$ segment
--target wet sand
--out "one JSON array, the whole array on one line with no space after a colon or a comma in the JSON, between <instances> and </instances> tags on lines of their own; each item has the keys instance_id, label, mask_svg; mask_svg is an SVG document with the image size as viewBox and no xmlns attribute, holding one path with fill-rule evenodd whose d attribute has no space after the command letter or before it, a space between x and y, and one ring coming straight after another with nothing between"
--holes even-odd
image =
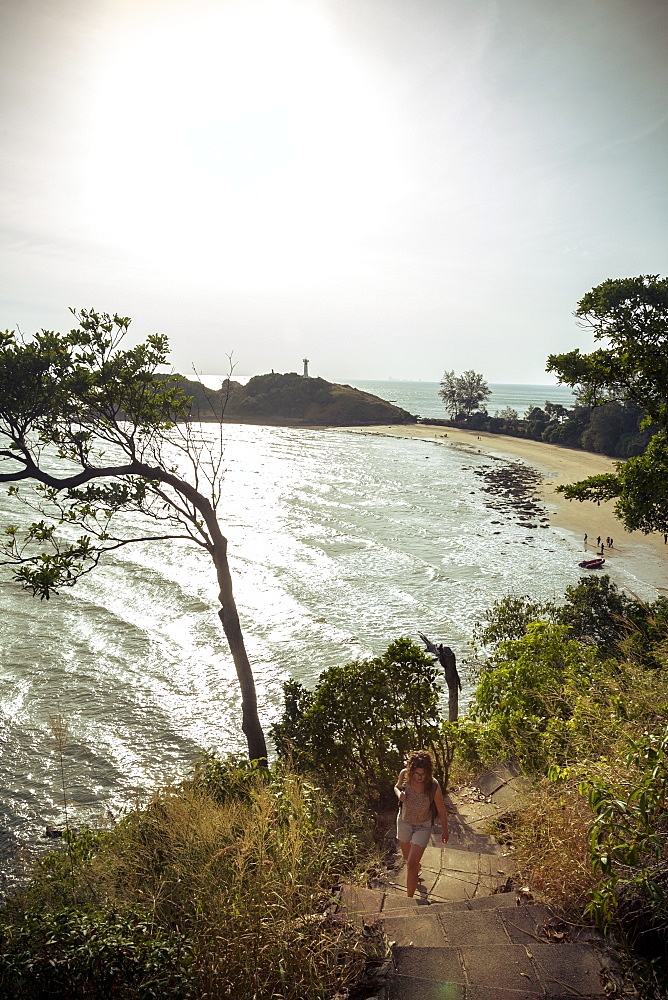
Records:
<instances>
[{"instance_id":1,"label":"wet sand","mask_svg":"<svg viewBox=\"0 0 668 1000\"><path fill-rule=\"evenodd\" d=\"M605 550L606 562L622 559L634 576L655 588L660 593L668 594L668 545L664 544L663 535L655 533L646 536L640 532L627 532L614 514L614 502L569 501L555 491L555 486L580 480L588 476L614 471L614 461L602 455L509 436L420 424L337 428L353 433L414 438L461 450L469 454L482 453L521 461L539 469L543 477L536 487L536 493L546 506L551 526L573 534L583 553L583 558L597 556L596 538L612 537L614 546ZM584 542L585 532L589 537L585 548Z\"/></svg>"}]
</instances>

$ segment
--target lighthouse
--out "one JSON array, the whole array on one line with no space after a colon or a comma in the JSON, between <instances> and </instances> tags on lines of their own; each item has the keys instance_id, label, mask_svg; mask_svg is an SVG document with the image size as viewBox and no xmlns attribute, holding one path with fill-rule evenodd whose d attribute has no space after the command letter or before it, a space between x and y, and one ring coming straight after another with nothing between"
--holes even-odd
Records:
<instances>
[{"instance_id":1,"label":"lighthouse","mask_svg":"<svg viewBox=\"0 0 668 1000\"><path fill-rule=\"evenodd\" d=\"M305 358L303 360L304 369L303 367L303 377L305 378L309 377L308 374L308 369L309 359Z\"/></svg>"}]
</instances>

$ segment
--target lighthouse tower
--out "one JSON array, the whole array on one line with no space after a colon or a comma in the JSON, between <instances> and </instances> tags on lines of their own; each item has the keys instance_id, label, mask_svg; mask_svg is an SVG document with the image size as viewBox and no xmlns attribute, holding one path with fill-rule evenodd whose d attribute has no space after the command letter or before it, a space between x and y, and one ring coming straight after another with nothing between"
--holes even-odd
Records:
<instances>
[{"instance_id":1,"label":"lighthouse tower","mask_svg":"<svg viewBox=\"0 0 668 1000\"><path fill-rule=\"evenodd\" d=\"M305 358L303 360L304 369L303 370L303 377L305 378L309 377L308 374L308 369L309 359Z\"/></svg>"}]
</instances>

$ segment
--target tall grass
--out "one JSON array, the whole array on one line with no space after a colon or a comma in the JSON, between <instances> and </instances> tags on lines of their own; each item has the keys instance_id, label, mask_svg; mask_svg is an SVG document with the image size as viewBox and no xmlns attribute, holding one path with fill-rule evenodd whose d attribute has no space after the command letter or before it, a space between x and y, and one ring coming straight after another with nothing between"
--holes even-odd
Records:
<instances>
[{"instance_id":1,"label":"tall grass","mask_svg":"<svg viewBox=\"0 0 668 1000\"><path fill-rule=\"evenodd\" d=\"M270 780L250 771L235 774L210 758L192 782L158 791L142 809L133 809L112 831L71 837L74 877L63 854L41 864L30 886L11 903L7 916L16 923L39 910L47 921L64 908L110 909L116 912L141 912L162 932L180 936L192 958L192 996L298 1000L333 997L355 980L367 959L355 927L333 916L333 889L364 856L362 845L354 838L339 835L337 822L317 789L288 771Z\"/></svg>"},{"instance_id":2,"label":"tall grass","mask_svg":"<svg viewBox=\"0 0 668 1000\"><path fill-rule=\"evenodd\" d=\"M569 783L569 787L555 787L553 783L545 780L536 782L533 790L523 796L521 810L506 819L502 828L495 831L500 838L510 842L520 882L527 883L538 898L546 898L565 915L578 920L597 881L592 868L586 837L592 818L585 801L577 792L576 783Z\"/></svg>"}]
</instances>

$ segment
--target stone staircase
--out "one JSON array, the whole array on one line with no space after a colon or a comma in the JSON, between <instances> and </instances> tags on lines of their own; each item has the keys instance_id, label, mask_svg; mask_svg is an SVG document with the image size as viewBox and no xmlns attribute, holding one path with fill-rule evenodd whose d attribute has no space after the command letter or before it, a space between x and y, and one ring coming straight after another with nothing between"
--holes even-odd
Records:
<instances>
[{"instance_id":1,"label":"stone staircase","mask_svg":"<svg viewBox=\"0 0 668 1000\"><path fill-rule=\"evenodd\" d=\"M535 902L527 890L511 890L513 863L500 844L482 832L493 818L517 806L526 781L513 766L502 765L482 776L474 786L446 796L451 837L447 846L439 846L441 830L435 826L431 845L424 851L420 880L415 898L409 900L405 893L406 869L400 857L386 880L374 879L370 888L344 886L339 910L362 923L367 933L374 926L382 929L392 943L393 960L380 978L376 996L381 1000L525 1000L606 997L615 976L614 965L604 948L601 936L593 929L565 924L545 902Z\"/></svg>"}]
</instances>

